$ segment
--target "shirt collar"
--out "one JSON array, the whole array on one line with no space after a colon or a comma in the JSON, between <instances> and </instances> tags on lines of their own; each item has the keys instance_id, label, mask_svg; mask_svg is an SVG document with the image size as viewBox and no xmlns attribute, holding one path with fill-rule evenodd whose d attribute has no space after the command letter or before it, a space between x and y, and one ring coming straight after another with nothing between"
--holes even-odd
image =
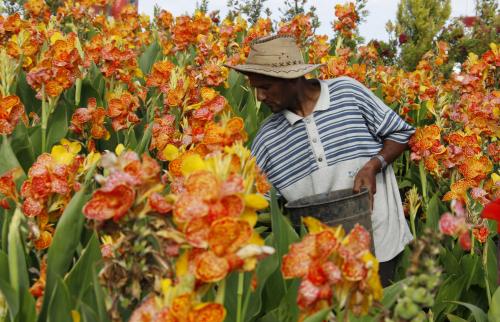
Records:
<instances>
[{"instance_id":1,"label":"shirt collar","mask_svg":"<svg viewBox=\"0 0 500 322\"><path fill-rule=\"evenodd\" d=\"M319 80L320 86L321 86L320 91L320 95L313 110L313 112L327 110L329 107L330 100L328 86L326 82L322 80ZM289 110L284 110L282 113L291 125L293 125L297 122L305 118L294 113Z\"/></svg>"}]
</instances>

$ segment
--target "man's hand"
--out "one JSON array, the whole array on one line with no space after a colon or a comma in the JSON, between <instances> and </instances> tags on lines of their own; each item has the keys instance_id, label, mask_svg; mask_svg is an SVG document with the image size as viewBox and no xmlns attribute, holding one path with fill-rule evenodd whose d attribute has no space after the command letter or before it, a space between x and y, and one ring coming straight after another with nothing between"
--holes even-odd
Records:
<instances>
[{"instance_id":1,"label":"man's hand","mask_svg":"<svg viewBox=\"0 0 500 322\"><path fill-rule=\"evenodd\" d=\"M353 193L359 193L363 187L366 187L369 191L371 209L373 209L373 204L374 196L376 192L376 174L380 171L381 167L381 162L377 159L372 159L367 162L363 168L359 170L354 180Z\"/></svg>"}]
</instances>

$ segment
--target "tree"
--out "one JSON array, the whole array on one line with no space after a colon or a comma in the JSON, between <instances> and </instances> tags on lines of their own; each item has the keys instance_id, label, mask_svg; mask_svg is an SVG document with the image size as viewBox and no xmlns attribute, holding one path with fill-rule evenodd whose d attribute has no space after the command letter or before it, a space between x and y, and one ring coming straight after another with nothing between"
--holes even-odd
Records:
<instances>
[{"instance_id":1,"label":"tree","mask_svg":"<svg viewBox=\"0 0 500 322\"><path fill-rule=\"evenodd\" d=\"M431 47L434 38L444 25L450 15L451 11L450 0L401 0L398 6L396 27L395 30L399 39L401 50L400 59L402 67L408 70L414 70L421 58Z\"/></svg>"},{"instance_id":2,"label":"tree","mask_svg":"<svg viewBox=\"0 0 500 322\"><path fill-rule=\"evenodd\" d=\"M22 15L24 11L23 5L27 1L23 0L7 0L0 4L0 13L6 13L7 15L11 15L17 12L21 14Z\"/></svg>"},{"instance_id":3,"label":"tree","mask_svg":"<svg viewBox=\"0 0 500 322\"><path fill-rule=\"evenodd\" d=\"M282 15L282 21L290 21L296 16L300 14L308 14L311 18L311 25L313 32L317 29L320 25L319 19L316 13L317 7L311 6L307 11L305 7L308 0L284 0L284 8L279 8L279 11Z\"/></svg>"},{"instance_id":4,"label":"tree","mask_svg":"<svg viewBox=\"0 0 500 322\"><path fill-rule=\"evenodd\" d=\"M201 2L196 1L196 10L198 10L204 13L207 13L208 11L209 0L201 0Z\"/></svg>"},{"instance_id":5,"label":"tree","mask_svg":"<svg viewBox=\"0 0 500 322\"><path fill-rule=\"evenodd\" d=\"M485 52L489 50L490 43L500 43L500 17L497 0L475 0L475 16L465 17L458 17L452 20L451 23L442 30L439 36L439 40L445 40L449 45L449 61L450 69L457 63L462 63L466 60L469 53L472 52L480 56Z\"/></svg>"},{"instance_id":6,"label":"tree","mask_svg":"<svg viewBox=\"0 0 500 322\"><path fill-rule=\"evenodd\" d=\"M236 16L240 13L247 17L248 21L253 24L260 18L263 13L269 17L271 14L270 8L264 8L264 3L268 0L228 0L227 5L229 9L228 18L232 18Z\"/></svg>"}]
</instances>

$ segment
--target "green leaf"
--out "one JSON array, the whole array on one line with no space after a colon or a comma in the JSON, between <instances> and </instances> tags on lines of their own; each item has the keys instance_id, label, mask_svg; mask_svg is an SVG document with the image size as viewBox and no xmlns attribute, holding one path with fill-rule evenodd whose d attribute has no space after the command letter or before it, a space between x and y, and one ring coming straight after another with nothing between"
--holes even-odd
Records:
<instances>
[{"instance_id":1,"label":"green leaf","mask_svg":"<svg viewBox=\"0 0 500 322\"><path fill-rule=\"evenodd\" d=\"M68 290L62 279L58 277L54 291L50 300L48 311L48 322L72 321L71 311L73 307L73 304Z\"/></svg>"},{"instance_id":2,"label":"green leaf","mask_svg":"<svg viewBox=\"0 0 500 322\"><path fill-rule=\"evenodd\" d=\"M139 59L139 66L142 71L145 75L150 73L152 66L156 60L161 51L161 49L156 40L150 46L148 46Z\"/></svg>"},{"instance_id":3,"label":"green leaf","mask_svg":"<svg viewBox=\"0 0 500 322\"><path fill-rule=\"evenodd\" d=\"M2 142L0 148L0 175L4 174L7 171L17 167L22 169L12 149L8 139L5 135L1 137ZM22 176L16 180L18 182L24 181L25 177L24 171Z\"/></svg>"},{"instance_id":4,"label":"green leaf","mask_svg":"<svg viewBox=\"0 0 500 322\"><path fill-rule=\"evenodd\" d=\"M140 155L142 155L147 149L149 145L152 135L152 130L153 124L149 124L149 125L144 132L140 142L135 149L136 152Z\"/></svg>"},{"instance_id":5,"label":"green leaf","mask_svg":"<svg viewBox=\"0 0 500 322\"><path fill-rule=\"evenodd\" d=\"M392 306L397 300L399 296L403 290L403 284L404 284L406 280L401 280L383 289L383 297L382 301L381 301L384 307L388 308Z\"/></svg>"},{"instance_id":6,"label":"green leaf","mask_svg":"<svg viewBox=\"0 0 500 322\"><path fill-rule=\"evenodd\" d=\"M261 261L258 265L256 269L257 281L257 289L253 292L247 292L246 295L249 298L245 301L246 303L246 317L245 321L250 321L257 316L261 311L263 305L262 300L262 296L264 289L272 274L277 271L279 272L279 261L276 253ZM266 240L266 245L269 245L272 241L268 237ZM280 275L279 278L283 278Z\"/></svg>"},{"instance_id":7,"label":"green leaf","mask_svg":"<svg viewBox=\"0 0 500 322\"><path fill-rule=\"evenodd\" d=\"M426 217L426 222L425 226L432 229L433 230L437 231L438 229L439 220L441 216L440 208L440 203L442 203L439 197L438 193L437 193L432 196L427 206Z\"/></svg>"},{"instance_id":8,"label":"green leaf","mask_svg":"<svg viewBox=\"0 0 500 322\"><path fill-rule=\"evenodd\" d=\"M458 261L451 251L447 249L444 249L444 250L440 257L440 260L446 272L451 275L452 274L458 275L462 274L462 269Z\"/></svg>"},{"instance_id":9,"label":"green leaf","mask_svg":"<svg viewBox=\"0 0 500 322\"><path fill-rule=\"evenodd\" d=\"M31 166L35 161L35 149L32 142L29 129L24 125L21 121L17 126L11 138L11 145L16 156L24 171L27 172Z\"/></svg>"},{"instance_id":10,"label":"green leaf","mask_svg":"<svg viewBox=\"0 0 500 322\"><path fill-rule=\"evenodd\" d=\"M471 285L480 285L483 280L483 274L481 264L481 259L478 255L474 254L468 254L463 256L460 262L463 271L467 277L467 283L466 287L468 290Z\"/></svg>"},{"instance_id":11,"label":"green leaf","mask_svg":"<svg viewBox=\"0 0 500 322\"><path fill-rule=\"evenodd\" d=\"M94 233L80 257L74 266L65 278L65 282L71 295L77 299L78 303L89 286L90 288L92 284L92 272L91 267L102 259L97 234Z\"/></svg>"},{"instance_id":12,"label":"green leaf","mask_svg":"<svg viewBox=\"0 0 500 322\"><path fill-rule=\"evenodd\" d=\"M500 322L500 287L497 287L497 288L492 298L491 302L492 304L489 309L488 314L488 321L491 322Z\"/></svg>"},{"instance_id":13,"label":"green leaf","mask_svg":"<svg viewBox=\"0 0 500 322\"><path fill-rule=\"evenodd\" d=\"M493 287L494 285L498 285L497 278L498 280L498 265L497 265L499 258L497 258L496 251L497 251L497 247L495 243L492 238L493 237L489 237L487 241L488 246L487 255L487 261L485 269L487 270L488 280L490 287ZM493 288L491 291L493 292Z\"/></svg>"},{"instance_id":14,"label":"green leaf","mask_svg":"<svg viewBox=\"0 0 500 322\"><path fill-rule=\"evenodd\" d=\"M331 311L333 309L329 308L325 308L308 317L303 321L306 322L322 322L326 319L328 315Z\"/></svg>"},{"instance_id":15,"label":"green leaf","mask_svg":"<svg viewBox=\"0 0 500 322\"><path fill-rule=\"evenodd\" d=\"M19 310L19 298L12 287L9 283L9 275L8 258L6 253L0 250L0 290L6 300L11 318L13 321Z\"/></svg>"},{"instance_id":16,"label":"green leaf","mask_svg":"<svg viewBox=\"0 0 500 322\"><path fill-rule=\"evenodd\" d=\"M22 221L24 216L19 208L16 208L14 215L9 227L8 244L8 255L7 253L9 272L9 285L11 286L13 293L19 300L19 305L20 309L16 318L16 321L30 322L33 321L35 314L35 302L29 291L29 280L23 241L25 239L21 234Z\"/></svg>"},{"instance_id":17,"label":"green leaf","mask_svg":"<svg viewBox=\"0 0 500 322\"><path fill-rule=\"evenodd\" d=\"M272 232L280 232L272 235L275 237L273 239L274 245L273 245L278 255L281 264L282 257L288 252L289 246L293 243L297 242L299 238L297 234L289 222L287 221L279 208L276 195L276 190L273 188L271 191L271 210Z\"/></svg>"},{"instance_id":18,"label":"green leaf","mask_svg":"<svg viewBox=\"0 0 500 322\"><path fill-rule=\"evenodd\" d=\"M103 103L101 95L100 95L98 90L94 87L90 80L86 79L84 79L82 83L81 96L80 102L77 108L80 107L87 107L89 98L95 98L97 106L103 107Z\"/></svg>"},{"instance_id":19,"label":"green leaf","mask_svg":"<svg viewBox=\"0 0 500 322\"><path fill-rule=\"evenodd\" d=\"M97 313L99 318L98 322L105 322L109 321L109 319L105 306L105 302L103 290L101 286L100 285L97 273L96 268L95 266L92 266L92 272L94 291L95 295L95 299L97 306Z\"/></svg>"},{"instance_id":20,"label":"green leaf","mask_svg":"<svg viewBox=\"0 0 500 322\"><path fill-rule=\"evenodd\" d=\"M452 275L447 278L441 285L437 294L435 304L432 309L435 315L437 321L440 313L448 313L457 305L449 303L451 301L460 299L462 293L465 289L467 281L467 276L463 275L458 276Z\"/></svg>"},{"instance_id":21,"label":"green leaf","mask_svg":"<svg viewBox=\"0 0 500 322\"><path fill-rule=\"evenodd\" d=\"M65 137L68 131L68 126L70 122L73 107L65 104L59 103L55 110L49 118L47 140L47 151L50 152L52 145L58 143L61 139Z\"/></svg>"},{"instance_id":22,"label":"green leaf","mask_svg":"<svg viewBox=\"0 0 500 322\"><path fill-rule=\"evenodd\" d=\"M29 284L28 273L25 256L23 241L20 230L22 223L23 215L20 209L16 208L13 218L10 224L8 239L8 258L9 270L10 284L13 288L15 292L21 296L21 295L29 290Z\"/></svg>"},{"instance_id":23,"label":"green leaf","mask_svg":"<svg viewBox=\"0 0 500 322\"><path fill-rule=\"evenodd\" d=\"M449 302L457 304L464 306L469 309L472 313L476 322L488 322L488 318L486 314L483 310L476 306L469 303L466 303L458 301L447 301Z\"/></svg>"},{"instance_id":24,"label":"green leaf","mask_svg":"<svg viewBox=\"0 0 500 322\"><path fill-rule=\"evenodd\" d=\"M31 112L40 113L41 109L41 101L36 98L36 93L30 86L27 82L26 77L26 73L23 71L21 71L18 76L17 86L16 93L19 96L25 107L26 114L29 114Z\"/></svg>"},{"instance_id":25,"label":"green leaf","mask_svg":"<svg viewBox=\"0 0 500 322\"><path fill-rule=\"evenodd\" d=\"M448 314L446 315L450 322L468 322L468 321L457 316L452 314Z\"/></svg>"},{"instance_id":26,"label":"green leaf","mask_svg":"<svg viewBox=\"0 0 500 322\"><path fill-rule=\"evenodd\" d=\"M47 265L47 274L46 285L42 307L40 312L39 321L45 321L47 317L49 301L52 297L58 278L62 278L66 274L73 259L74 253L79 243L81 232L83 227L84 217L82 213L82 208L90 196L86 194L87 187L83 187L80 191L76 193L70 201L59 220L52 242L48 252Z\"/></svg>"}]
</instances>

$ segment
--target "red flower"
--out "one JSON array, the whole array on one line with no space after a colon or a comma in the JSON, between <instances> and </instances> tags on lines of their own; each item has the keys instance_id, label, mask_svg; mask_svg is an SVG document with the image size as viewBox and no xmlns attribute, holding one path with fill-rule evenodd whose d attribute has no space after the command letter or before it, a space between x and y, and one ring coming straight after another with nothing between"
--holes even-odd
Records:
<instances>
[{"instance_id":1,"label":"red flower","mask_svg":"<svg viewBox=\"0 0 500 322\"><path fill-rule=\"evenodd\" d=\"M460 245L463 249L467 251L471 249L471 240L470 233L467 229L467 231L464 231L459 237L459 241Z\"/></svg>"},{"instance_id":2,"label":"red flower","mask_svg":"<svg viewBox=\"0 0 500 322\"><path fill-rule=\"evenodd\" d=\"M482 218L487 219L493 220L497 222L497 229L500 234L500 198L486 205L482 213Z\"/></svg>"}]
</instances>

